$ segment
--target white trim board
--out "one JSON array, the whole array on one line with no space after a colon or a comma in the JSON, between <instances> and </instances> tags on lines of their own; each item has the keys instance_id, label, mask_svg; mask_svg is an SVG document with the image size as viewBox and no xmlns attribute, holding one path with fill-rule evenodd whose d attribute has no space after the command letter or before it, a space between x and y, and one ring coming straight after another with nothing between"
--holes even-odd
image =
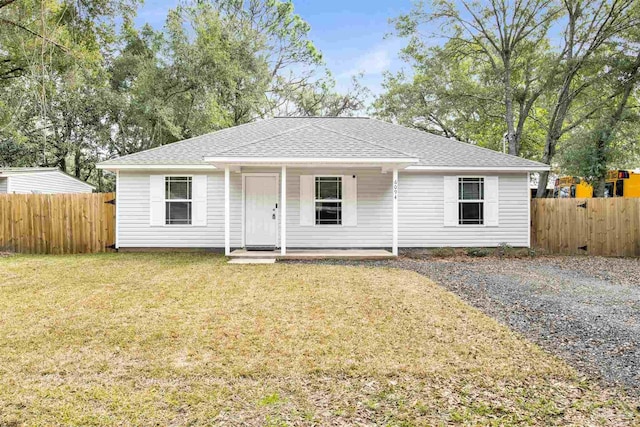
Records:
<instances>
[{"instance_id":1,"label":"white trim board","mask_svg":"<svg viewBox=\"0 0 640 427\"><path fill-rule=\"evenodd\" d=\"M201 171L222 170L212 165L190 165L168 164L164 165L136 164L109 164L105 165L97 164L95 168L113 171L122 170L139 170L143 171L148 170L178 170Z\"/></svg>"},{"instance_id":2,"label":"white trim board","mask_svg":"<svg viewBox=\"0 0 640 427\"><path fill-rule=\"evenodd\" d=\"M263 163L273 163L275 167L277 163L284 163L290 166L294 166L297 164L308 164L316 166L322 163L336 164L345 163L360 164L361 166L370 163L375 167L380 163L408 163L403 159L340 159L336 158L322 159L264 158L248 159L235 159L241 166L245 163L248 166L263 165ZM430 166L410 165L405 167L402 171L447 172L503 172L518 173L544 171L550 170L550 166L524 166L520 167L504 166ZM118 164L101 165L99 164L95 166L99 169L115 171L120 170L178 170L201 171L221 171L224 170L213 165L179 165L175 164L165 165ZM410 159L412 163L417 162L417 159ZM214 158L204 158L208 161ZM220 157L217 161L222 161Z\"/></svg>"},{"instance_id":3,"label":"white trim board","mask_svg":"<svg viewBox=\"0 0 640 427\"><path fill-rule=\"evenodd\" d=\"M532 233L531 226L531 193L530 184L531 174L527 172L527 180L526 184L527 194L527 222L528 226L527 243L527 247L530 248L531 246L531 231Z\"/></svg>"},{"instance_id":4,"label":"white trim board","mask_svg":"<svg viewBox=\"0 0 640 427\"><path fill-rule=\"evenodd\" d=\"M424 171L461 173L470 172L498 172L523 173L533 171L546 171L550 170L550 166L542 167L544 166L514 167L510 167L494 166L490 167L486 166L479 166L475 167L471 166L408 166L404 171Z\"/></svg>"},{"instance_id":5,"label":"white trim board","mask_svg":"<svg viewBox=\"0 0 640 427\"><path fill-rule=\"evenodd\" d=\"M298 163L385 163L416 163L420 160L416 158L406 158L402 157L394 158L338 158L334 157L322 158L308 158L286 157L257 157L253 158L247 157L204 157L204 161L209 162L232 163L244 164L277 163L293 164Z\"/></svg>"},{"instance_id":6,"label":"white trim board","mask_svg":"<svg viewBox=\"0 0 640 427\"><path fill-rule=\"evenodd\" d=\"M119 247L120 215L120 202L119 198L120 192L120 176L119 171L116 172L115 195L115 208L116 212L115 217L116 215L115 222L115 242L114 240L115 249L118 250L120 246Z\"/></svg>"}]
</instances>

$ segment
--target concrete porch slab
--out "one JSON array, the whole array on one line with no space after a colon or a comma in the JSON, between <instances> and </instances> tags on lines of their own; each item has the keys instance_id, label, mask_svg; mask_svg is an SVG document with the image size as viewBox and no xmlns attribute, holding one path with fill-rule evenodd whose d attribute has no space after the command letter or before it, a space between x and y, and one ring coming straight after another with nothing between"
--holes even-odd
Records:
<instances>
[{"instance_id":1,"label":"concrete porch slab","mask_svg":"<svg viewBox=\"0 0 640 427\"><path fill-rule=\"evenodd\" d=\"M248 251L245 249L238 249L231 252L229 258L250 258L263 259L267 258L278 259L348 259L363 260L390 259L394 258L392 253L383 249L295 249L287 250L286 256L281 255L279 250L271 251Z\"/></svg>"},{"instance_id":2,"label":"concrete porch slab","mask_svg":"<svg viewBox=\"0 0 640 427\"><path fill-rule=\"evenodd\" d=\"M272 264L276 262L276 258L233 258L228 261L228 264Z\"/></svg>"}]
</instances>

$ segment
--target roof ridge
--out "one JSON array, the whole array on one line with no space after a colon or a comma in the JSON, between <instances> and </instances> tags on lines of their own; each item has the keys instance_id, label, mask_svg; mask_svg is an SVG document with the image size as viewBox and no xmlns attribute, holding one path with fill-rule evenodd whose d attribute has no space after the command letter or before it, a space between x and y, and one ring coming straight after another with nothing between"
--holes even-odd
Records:
<instances>
[{"instance_id":1,"label":"roof ridge","mask_svg":"<svg viewBox=\"0 0 640 427\"><path fill-rule=\"evenodd\" d=\"M316 124L311 125L315 126L337 134L364 142L371 145L391 151L413 158L417 158L417 155L411 154L380 144L358 137L345 133L344 133Z\"/></svg>"},{"instance_id":2,"label":"roof ridge","mask_svg":"<svg viewBox=\"0 0 640 427\"><path fill-rule=\"evenodd\" d=\"M501 152L474 144L467 143L453 138L449 138L429 132L422 131L418 129L394 123L381 120L371 116L371 120L385 124L391 125L397 127L419 133L424 135L425 133L429 135L445 139L452 142L466 146L473 147L490 152L496 154L514 158L540 164L540 165L549 166L549 165L543 163L535 160L532 160L506 153Z\"/></svg>"},{"instance_id":3,"label":"roof ridge","mask_svg":"<svg viewBox=\"0 0 640 427\"><path fill-rule=\"evenodd\" d=\"M256 143L265 141L295 130L307 127L312 126L311 124L304 124L299 126L298 126L287 129L269 136L257 139L244 144L237 145L233 147L227 148L221 151L217 151L210 156L216 155L220 155L230 151L249 146Z\"/></svg>"},{"instance_id":4,"label":"roof ridge","mask_svg":"<svg viewBox=\"0 0 640 427\"><path fill-rule=\"evenodd\" d=\"M272 118L279 119L369 119L372 117L368 116L275 116Z\"/></svg>"}]
</instances>

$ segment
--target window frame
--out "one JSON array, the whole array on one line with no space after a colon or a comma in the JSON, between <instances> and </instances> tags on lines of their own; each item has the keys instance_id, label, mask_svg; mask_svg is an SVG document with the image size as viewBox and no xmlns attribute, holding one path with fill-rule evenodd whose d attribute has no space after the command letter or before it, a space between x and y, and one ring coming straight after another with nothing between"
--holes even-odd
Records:
<instances>
[{"instance_id":1,"label":"window frame","mask_svg":"<svg viewBox=\"0 0 640 427\"><path fill-rule=\"evenodd\" d=\"M343 175L319 174L313 175L314 191L314 227L343 227L343 213L344 193L343 195L344 188ZM340 191L341 199L318 199L317 188L317 182L316 182L318 178L340 178ZM318 223L315 215L317 211L317 202L324 203L340 203L340 223Z\"/></svg>"},{"instance_id":2,"label":"window frame","mask_svg":"<svg viewBox=\"0 0 640 427\"><path fill-rule=\"evenodd\" d=\"M168 175L164 175L163 198L163 202L165 211L164 218L164 226L172 227L177 226L182 226L193 227L193 189L194 175L182 174L172 174ZM167 181L172 178L188 178L188 183L190 184L190 188L189 195L192 197L189 199L167 199ZM168 203L172 202L187 202L190 204L189 213L189 223L169 223L167 217Z\"/></svg>"},{"instance_id":3,"label":"window frame","mask_svg":"<svg viewBox=\"0 0 640 427\"><path fill-rule=\"evenodd\" d=\"M614 197L624 197L624 189L625 183L624 179L617 179L615 183L614 193Z\"/></svg>"},{"instance_id":4,"label":"window frame","mask_svg":"<svg viewBox=\"0 0 640 427\"><path fill-rule=\"evenodd\" d=\"M456 196L457 202L458 223L457 226L462 227L477 226L482 227L486 227L485 208L486 197L485 196L485 176L457 176ZM463 179L475 179L480 180L481 187L481 191L482 199L460 199L460 185L464 182ZM466 223L462 222L461 213L461 203L479 203L481 206L481 210L482 214L480 220L483 222L475 223Z\"/></svg>"},{"instance_id":5,"label":"window frame","mask_svg":"<svg viewBox=\"0 0 640 427\"><path fill-rule=\"evenodd\" d=\"M615 188L615 182L605 182L605 189L604 198L612 198L616 197L615 194L616 189ZM610 188L610 193L607 197L607 188Z\"/></svg>"}]
</instances>

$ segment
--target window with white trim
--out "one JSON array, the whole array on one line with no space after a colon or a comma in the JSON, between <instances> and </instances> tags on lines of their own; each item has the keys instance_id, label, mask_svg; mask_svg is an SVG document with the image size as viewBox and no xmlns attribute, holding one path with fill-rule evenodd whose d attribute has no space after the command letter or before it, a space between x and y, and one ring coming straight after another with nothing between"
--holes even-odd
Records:
<instances>
[{"instance_id":1,"label":"window with white trim","mask_svg":"<svg viewBox=\"0 0 640 427\"><path fill-rule=\"evenodd\" d=\"M459 211L458 220L460 225L480 225L484 224L484 178L478 177L460 177L458 180L458 207Z\"/></svg>"},{"instance_id":2,"label":"window with white trim","mask_svg":"<svg viewBox=\"0 0 640 427\"><path fill-rule=\"evenodd\" d=\"M165 223L168 225L188 225L192 224L192 177L168 176L165 179Z\"/></svg>"},{"instance_id":3,"label":"window with white trim","mask_svg":"<svg viewBox=\"0 0 640 427\"><path fill-rule=\"evenodd\" d=\"M342 225L342 177L315 177L315 225L325 225L329 224L338 225Z\"/></svg>"}]
</instances>

